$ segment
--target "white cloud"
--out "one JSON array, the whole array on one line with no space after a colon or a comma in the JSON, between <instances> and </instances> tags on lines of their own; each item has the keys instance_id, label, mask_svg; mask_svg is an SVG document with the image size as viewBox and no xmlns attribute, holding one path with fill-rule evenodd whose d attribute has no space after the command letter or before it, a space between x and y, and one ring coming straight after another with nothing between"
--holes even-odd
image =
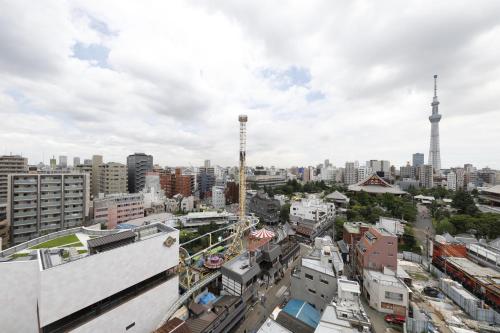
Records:
<instances>
[{"instance_id":1,"label":"white cloud","mask_svg":"<svg viewBox=\"0 0 500 333\"><path fill-rule=\"evenodd\" d=\"M165 165L199 165L206 158L223 165L235 165L237 161L238 113L248 113L248 163L283 166L315 164L328 157L339 166L347 160L388 159L400 166L415 152L428 152L430 126L428 119L432 94L432 75L438 72L441 106L441 146L443 166L453 166L471 162L479 166L500 167L500 94L500 49L500 4L493 2L410 2L328 1L246 2L222 1L206 3L176 1L124 2L120 1L44 2L0 2L0 152L24 153L33 164L52 155L89 156L103 153L105 159L124 162L127 154L142 151L153 154L156 162Z\"/></svg>"}]
</instances>

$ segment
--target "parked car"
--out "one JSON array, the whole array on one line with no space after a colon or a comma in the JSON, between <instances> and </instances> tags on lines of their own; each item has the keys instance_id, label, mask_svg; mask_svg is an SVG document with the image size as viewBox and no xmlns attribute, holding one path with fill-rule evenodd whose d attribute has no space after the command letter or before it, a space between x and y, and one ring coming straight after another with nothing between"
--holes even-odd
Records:
<instances>
[{"instance_id":1,"label":"parked car","mask_svg":"<svg viewBox=\"0 0 500 333\"><path fill-rule=\"evenodd\" d=\"M405 323L405 316L402 315L388 314L384 317L384 319L388 324L402 325Z\"/></svg>"},{"instance_id":2,"label":"parked car","mask_svg":"<svg viewBox=\"0 0 500 333\"><path fill-rule=\"evenodd\" d=\"M433 287L427 286L423 289L423 293L428 296L430 297L437 298L440 293L438 289L437 289Z\"/></svg>"}]
</instances>

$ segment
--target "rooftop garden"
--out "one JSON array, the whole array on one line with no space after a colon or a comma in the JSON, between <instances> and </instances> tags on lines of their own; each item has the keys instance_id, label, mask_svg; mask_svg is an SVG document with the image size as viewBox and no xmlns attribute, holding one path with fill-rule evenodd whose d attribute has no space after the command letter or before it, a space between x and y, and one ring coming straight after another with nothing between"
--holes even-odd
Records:
<instances>
[{"instance_id":1,"label":"rooftop garden","mask_svg":"<svg viewBox=\"0 0 500 333\"><path fill-rule=\"evenodd\" d=\"M83 245L75 234L71 234L71 235L64 236L53 239L39 244L35 246L31 247L31 249L53 248L60 247L74 247L83 246Z\"/></svg>"}]
</instances>

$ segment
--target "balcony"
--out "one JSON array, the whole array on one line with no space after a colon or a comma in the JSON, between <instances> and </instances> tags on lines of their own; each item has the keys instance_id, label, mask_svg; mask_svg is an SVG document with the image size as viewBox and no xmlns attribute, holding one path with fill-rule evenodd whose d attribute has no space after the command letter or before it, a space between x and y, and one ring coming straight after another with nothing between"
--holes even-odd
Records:
<instances>
[{"instance_id":1,"label":"balcony","mask_svg":"<svg viewBox=\"0 0 500 333\"><path fill-rule=\"evenodd\" d=\"M48 186L44 187L41 187L40 190L42 192L57 192L61 191L61 187L59 186Z\"/></svg>"},{"instance_id":2,"label":"balcony","mask_svg":"<svg viewBox=\"0 0 500 333\"><path fill-rule=\"evenodd\" d=\"M83 198L83 193L67 193L69 194L65 194L65 198Z\"/></svg>"},{"instance_id":3,"label":"balcony","mask_svg":"<svg viewBox=\"0 0 500 333\"><path fill-rule=\"evenodd\" d=\"M82 178L77 178L75 179L65 179L65 184L80 184L84 181L83 180Z\"/></svg>"},{"instance_id":4,"label":"balcony","mask_svg":"<svg viewBox=\"0 0 500 333\"><path fill-rule=\"evenodd\" d=\"M66 191L75 190L83 190L83 186L79 185L65 185L65 189Z\"/></svg>"},{"instance_id":5,"label":"balcony","mask_svg":"<svg viewBox=\"0 0 500 333\"><path fill-rule=\"evenodd\" d=\"M16 235L31 233L35 233L37 232L37 228L35 227L31 227L31 228L13 229L13 234Z\"/></svg>"},{"instance_id":6,"label":"balcony","mask_svg":"<svg viewBox=\"0 0 500 333\"><path fill-rule=\"evenodd\" d=\"M13 225L16 226L20 226L35 225L37 224L37 220L35 219L32 219L28 220L14 221Z\"/></svg>"},{"instance_id":7,"label":"balcony","mask_svg":"<svg viewBox=\"0 0 500 333\"><path fill-rule=\"evenodd\" d=\"M54 217L42 218L40 219L40 223L46 223L57 222L61 222L61 218L60 216L58 217Z\"/></svg>"},{"instance_id":8,"label":"balcony","mask_svg":"<svg viewBox=\"0 0 500 333\"><path fill-rule=\"evenodd\" d=\"M69 208L65 208L64 211L65 213L82 212L83 208L84 207L71 207Z\"/></svg>"},{"instance_id":9,"label":"balcony","mask_svg":"<svg viewBox=\"0 0 500 333\"><path fill-rule=\"evenodd\" d=\"M45 202L43 202L40 204L41 208L54 207L61 206L61 201L59 200L55 201Z\"/></svg>"},{"instance_id":10,"label":"balcony","mask_svg":"<svg viewBox=\"0 0 500 333\"><path fill-rule=\"evenodd\" d=\"M29 201L34 200L38 197L35 195L26 195L24 196L14 196L14 200L15 202L18 201Z\"/></svg>"},{"instance_id":11,"label":"balcony","mask_svg":"<svg viewBox=\"0 0 500 333\"><path fill-rule=\"evenodd\" d=\"M41 196L41 199L59 199L61 198L61 194L46 194Z\"/></svg>"},{"instance_id":12,"label":"balcony","mask_svg":"<svg viewBox=\"0 0 500 333\"><path fill-rule=\"evenodd\" d=\"M68 220L81 219L83 218L82 214L70 214L72 215L68 215L64 216L64 220Z\"/></svg>"},{"instance_id":13,"label":"balcony","mask_svg":"<svg viewBox=\"0 0 500 333\"><path fill-rule=\"evenodd\" d=\"M56 214L60 214L61 213L61 209L49 209L45 210L41 210L40 213L42 215Z\"/></svg>"},{"instance_id":14,"label":"balcony","mask_svg":"<svg viewBox=\"0 0 500 333\"><path fill-rule=\"evenodd\" d=\"M33 204L20 204L14 205L14 210L25 209L33 209L37 208L37 204L35 203L31 203Z\"/></svg>"},{"instance_id":15,"label":"balcony","mask_svg":"<svg viewBox=\"0 0 500 333\"><path fill-rule=\"evenodd\" d=\"M41 182L42 186L44 184L54 184L59 185L61 184L61 180L59 179L42 179Z\"/></svg>"},{"instance_id":16,"label":"balcony","mask_svg":"<svg viewBox=\"0 0 500 333\"><path fill-rule=\"evenodd\" d=\"M14 185L35 185L37 184L37 180L35 179L17 179L14 181Z\"/></svg>"},{"instance_id":17,"label":"balcony","mask_svg":"<svg viewBox=\"0 0 500 333\"><path fill-rule=\"evenodd\" d=\"M65 205L81 205L83 204L83 200L65 200Z\"/></svg>"},{"instance_id":18,"label":"balcony","mask_svg":"<svg viewBox=\"0 0 500 333\"><path fill-rule=\"evenodd\" d=\"M34 211L26 212L20 212L14 213L14 218L25 217L35 217L37 216L37 212L35 209Z\"/></svg>"},{"instance_id":19,"label":"balcony","mask_svg":"<svg viewBox=\"0 0 500 333\"><path fill-rule=\"evenodd\" d=\"M23 187L21 188L14 188L14 193L36 193L37 191L37 187L31 187L25 188L27 187Z\"/></svg>"}]
</instances>

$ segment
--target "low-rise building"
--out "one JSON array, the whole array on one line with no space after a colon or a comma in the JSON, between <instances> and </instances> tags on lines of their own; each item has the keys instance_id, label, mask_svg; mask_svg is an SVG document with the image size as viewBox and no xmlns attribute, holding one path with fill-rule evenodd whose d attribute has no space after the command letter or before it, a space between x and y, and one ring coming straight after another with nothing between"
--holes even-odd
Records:
<instances>
[{"instance_id":1,"label":"low-rise building","mask_svg":"<svg viewBox=\"0 0 500 333\"><path fill-rule=\"evenodd\" d=\"M144 217L144 198L142 193L131 193L129 194L123 193L121 194L112 194L98 198L94 200L94 222L106 226L107 229L114 229L118 224L139 218Z\"/></svg>"},{"instance_id":2,"label":"low-rise building","mask_svg":"<svg viewBox=\"0 0 500 333\"><path fill-rule=\"evenodd\" d=\"M265 187L269 188L273 188L287 184L286 183L286 176L280 175L249 175L246 180L249 188L255 188L262 189Z\"/></svg>"},{"instance_id":3,"label":"low-rise building","mask_svg":"<svg viewBox=\"0 0 500 333\"><path fill-rule=\"evenodd\" d=\"M174 223L177 225L181 225L186 228L195 228L200 226L213 224L220 225L226 225L237 221L237 215L224 211L220 212L212 211L207 211L205 212L192 212L182 216L178 216L173 218L175 221Z\"/></svg>"},{"instance_id":4,"label":"low-rise building","mask_svg":"<svg viewBox=\"0 0 500 333\"><path fill-rule=\"evenodd\" d=\"M387 193L397 195L403 195L407 193L401 190L398 186L391 185L375 173L366 178L359 181L358 183L348 186L348 191L359 192L363 191L372 194L382 194Z\"/></svg>"},{"instance_id":5,"label":"low-rise building","mask_svg":"<svg viewBox=\"0 0 500 333\"><path fill-rule=\"evenodd\" d=\"M0 300L0 315L1 331L6 332L124 332L133 328L133 332L152 332L161 321L163 316L178 298L178 283L177 267L179 260L179 231L161 224L155 224L135 229L117 232L103 231L105 235L100 235L99 231L78 229L73 232L89 232L88 236L97 237L86 241L88 251L84 253L69 250L42 248L35 251L35 255L0 263L0 274L4 288ZM37 245L33 240L26 248ZM7 259L4 255L7 251L0 252L0 257Z\"/></svg>"},{"instance_id":6,"label":"low-rise building","mask_svg":"<svg viewBox=\"0 0 500 333\"><path fill-rule=\"evenodd\" d=\"M302 199L299 201L292 201L290 208L290 220L292 224L296 226L296 233L308 238L313 239L319 234L331 226L335 216L335 205L332 203L328 203L316 198L309 198L307 199Z\"/></svg>"},{"instance_id":7,"label":"low-rise building","mask_svg":"<svg viewBox=\"0 0 500 333\"><path fill-rule=\"evenodd\" d=\"M315 246L312 252L308 255L302 258L299 266L294 269L291 276L291 294L294 298L306 301L319 311L322 312L327 304L332 300L337 291L337 278L343 274L343 262L340 254L338 250L334 245L330 237L315 238Z\"/></svg>"},{"instance_id":8,"label":"low-rise building","mask_svg":"<svg viewBox=\"0 0 500 333\"><path fill-rule=\"evenodd\" d=\"M351 281L344 278L339 278L337 283L338 287L338 292L334 302L329 303L323 312L317 327L314 333L329 333L333 332L340 333L349 333L370 332L371 323L369 318L364 310L360 297L361 293L359 284L355 281Z\"/></svg>"},{"instance_id":9,"label":"low-rise building","mask_svg":"<svg viewBox=\"0 0 500 333\"><path fill-rule=\"evenodd\" d=\"M258 295L257 279L261 272L259 265L255 263L250 264L250 260L247 253L244 253L223 264L221 268L222 280L222 287L221 294L242 297L245 303L256 300Z\"/></svg>"},{"instance_id":10,"label":"low-rise building","mask_svg":"<svg viewBox=\"0 0 500 333\"><path fill-rule=\"evenodd\" d=\"M385 267L395 271L397 270L397 245L398 243L397 236L383 228L377 227L372 227L367 231L366 231L360 241L355 245L356 267L356 273L360 281L363 277L363 271L366 269L381 271L383 271Z\"/></svg>"},{"instance_id":11,"label":"low-rise building","mask_svg":"<svg viewBox=\"0 0 500 333\"><path fill-rule=\"evenodd\" d=\"M260 192L253 196L249 200L248 209L250 213L254 213L260 220L260 221L269 225L277 225L280 221L280 209L281 205L279 200L270 197L266 194Z\"/></svg>"},{"instance_id":12,"label":"low-rise building","mask_svg":"<svg viewBox=\"0 0 500 333\"><path fill-rule=\"evenodd\" d=\"M411 291L405 283L398 277L396 275L394 271L388 269L384 269L384 272L374 271L375 270L365 269L363 273L363 292L367 301L370 306L380 312L407 316L409 303L411 296Z\"/></svg>"},{"instance_id":13,"label":"low-rise building","mask_svg":"<svg viewBox=\"0 0 500 333\"><path fill-rule=\"evenodd\" d=\"M404 227L406 223L406 221L401 219L386 217L381 216L380 215L379 220L376 224L376 227L382 228L392 233L398 237L399 238L403 237L404 231Z\"/></svg>"}]
</instances>

